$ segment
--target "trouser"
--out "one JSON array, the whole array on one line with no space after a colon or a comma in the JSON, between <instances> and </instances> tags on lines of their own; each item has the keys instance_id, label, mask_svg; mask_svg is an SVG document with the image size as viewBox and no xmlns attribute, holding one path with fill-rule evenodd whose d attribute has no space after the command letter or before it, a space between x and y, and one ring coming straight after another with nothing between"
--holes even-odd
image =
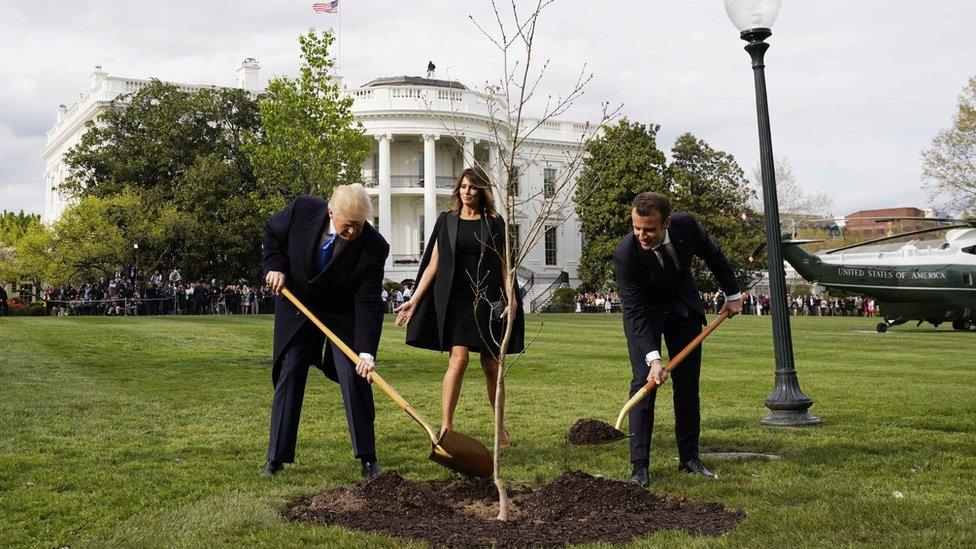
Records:
<instances>
[{"instance_id":1,"label":"trouser","mask_svg":"<svg viewBox=\"0 0 976 549\"><path fill-rule=\"evenodd\" d=\"M675 434L680 460L684 462L698 456L700 425L699 383L701 360L701 345L691 353L669 374L672 384L675 421ZM632 462L648 460L654 419L655 390L634 407L629 416L630 437L630 458ZM701 333L702 327L696 312L685 318L672 311L665 322L663 333L669 356L674 357L689 343ZM647 381L649 366L642 362L640 366L633 368L630 396L634 395Z\"/></svg>"},{"instance_id":2,"label":"trouser","mask_svg":"<svg viewBox=\"0 0 976 549\"><path fill-rule=\"evenodd\" d=\"M285 351L278 371L274 378L275 388L272 408L269 444L267 459L285 463L294 463L295 452L300 416L309 366L317 362L315 353L322 353L321 338L308 338L299 333ZM342 396L354 454L357 458L375 456L374 403L370 384L355 372L355 365L336 347L330 345Z\"/></svg>"}]
</instances>

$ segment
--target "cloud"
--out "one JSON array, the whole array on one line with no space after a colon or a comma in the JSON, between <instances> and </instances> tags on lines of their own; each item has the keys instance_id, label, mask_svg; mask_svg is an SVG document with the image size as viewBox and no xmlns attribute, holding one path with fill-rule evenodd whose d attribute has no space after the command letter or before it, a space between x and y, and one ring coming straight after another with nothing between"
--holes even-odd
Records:
<instances>
[{"instance_id":1,"label":"cloud","mask_svg":"<svg viewBox=\"0 0 976 549\"><path fill-rule=\"evenodd\" d=\"M825 0L784 4L770 41L767 69L774 152L789 156L795 172L809 188L825 192L849 210L905 204L923 206L928 202L919 182L920 154L937 131L950 123L957 95L973 72L970 33L976 5L967 0L945 0L919 8L918 2L870 0L855 2ZM336 24L339 17L313 14L310 1L245 0L240 2L175 0L148 8L146 4L102 1L75 2L57 5L0 0L0 36L5 75L0 87L1 162L0 197L4 207L39 209L43 205L41 151L58 103L72 104L87 88L89 71L99 63L112 75L228 85L235 83L234 69L244 57L256 57L262 65L262 77L296 73L298 35L312 26L326 28ZM743 46L719 2L680 2L661 0L621 0L614 2L556 1L540 21L536 59L552 61L542 89L548 94L567 90L583 64L595 74L590 89L567 117L580 120L597 117L601 100L624 104L624 112L630 119L661 124L660 146L667 151L677 135L689 130L715 148L732 153L747 171L757 162L758 149L752 72ZM423 73L429 58L438 65L438 73L476 87L499 78L503 67L498 53L468 19L469 14L490 29L494 18L487 1L375 1L342 3L341 67L347 85L354 87L380 76Z\"/></svg>"}]
</instances>

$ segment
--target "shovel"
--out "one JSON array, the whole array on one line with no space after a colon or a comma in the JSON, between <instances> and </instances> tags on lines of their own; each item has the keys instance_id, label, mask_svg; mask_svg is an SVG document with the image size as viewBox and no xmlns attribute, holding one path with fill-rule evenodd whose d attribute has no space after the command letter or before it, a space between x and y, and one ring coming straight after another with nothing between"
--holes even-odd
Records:
<instances>
[{"instance_id":1,"label":"shovel","mask_svg":"<svg viewBox=\"0 0 976 549\"><path fill-rule=\"evenodd\" d=\"M593 419L580 419L572 426L567 437L568 441L572 444L581 445L597 445L609 443L629 438L633 434L627 435L621 431L623 420L636 405L651 392L655 390L659 384L654 381L648 381L644 386L640 388L621 410L614 427L601 421ZM729 311L724 311L663 368L666 372L670 372L675 368L693 351L700 345L703 340L729 316Z\"/></svg>"},{"instance_id":2,"label":"shovel","mask_svg":"<svg viewBox=\"0 0 976 549\"><path fill-rule=\"evenodd\" d=\"M691 353L701 344L703 340L725 320L729 317L729 311L726 309L713 321L690 343L664 367L665 372L669 373L675 368ZM649 381L634 394L621 410L615 425L615 429L620 430L623 420L634 407L651 392L655 390L659 385L655 380Z\"/></svg>"},{"instance_id":3,"label":"shovel","mask_svg":"<svg viewBox=\"0 0 976 549\"><path fill-rule=\"evenodd\" d=\"M492 456L485 446L475 439L454 431L448 431L438 437L430 426L416 410L391 386L375 371L369 374L370 381L374 383L425 430L431 441L432 447L429 459L447 468L469 476L490 476L493 470L493 461ZM336 346L356 365L360 360L359 356L329 329L286 288L282 288L281 293L312 321L328 338Z\"/></svg>"}]
</instances>

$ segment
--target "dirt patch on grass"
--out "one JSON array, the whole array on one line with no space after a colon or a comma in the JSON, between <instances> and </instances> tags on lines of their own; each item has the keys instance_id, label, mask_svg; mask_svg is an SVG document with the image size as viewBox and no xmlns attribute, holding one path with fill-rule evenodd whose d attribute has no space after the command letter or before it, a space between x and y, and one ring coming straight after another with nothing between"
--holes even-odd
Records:
<instances>
[{"instance_id":1,"label":"dirt patch on grass","mask_svg":"<svg viewBox=\"0 0 976 549\"><path fill-rule=\"evenodd\" d=\"M487 480L418 484L405 480L395 472L388 471L360 484L339 487L322 494L289 503L284 516L290 520L332 525L426 542L434 546L562 546L567 544L600 542L623 543L662 530L679 530L695 535L720 536L746 517L744 512L727 510L717 503L703 503L667 496L658 496L633 484L594 477L581 472L566 472L538 488L518 487L509 489L513 519L504 523L494 520L498 508L496 488Z\"/></svg>"},{"instance_id":2,"label":"dirt patch on grass","mask_svg":"<svg viewBox=\"0 0 976 549\"><path fill-rule=\"evenodd\" d=\"M591 445L614 441L626 438L625 434L608 424L598 420L592 419L579 419L573 425L567 433L567 442L576 445Z\"/></svg>"}]
</instances>

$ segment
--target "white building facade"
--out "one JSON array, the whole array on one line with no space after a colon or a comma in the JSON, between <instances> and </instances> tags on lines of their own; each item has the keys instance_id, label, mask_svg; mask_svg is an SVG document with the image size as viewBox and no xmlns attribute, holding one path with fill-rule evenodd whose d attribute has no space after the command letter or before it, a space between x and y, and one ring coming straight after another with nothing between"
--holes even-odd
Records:
<instances>
[{"instance_id":1,"label":"white building facade","mask_svg":"<svg viewBox=\"0 0 976 549\"><path fill-rule=\"evenodd\" d=\"M491 115L499 110L499 99L468 89L459 83L416 77L379 78L361 87L344 91L354 99L353 112L373 141L373 151L362 167L364 181L375 206L373 223L392 246L385 277L398 281L415 277L420 258L437 214L450 208L451 194L458 172L476 163L484 168L493 181L501 181L505 138L496 139L495 130L506 136L505 124ZM588 127L584 124L549 120L538 127L519 149L517 211L514 219L506 220L518 242L525 242L544 195L549 196L556 182L562 180ZM117 96L136 91L149 81L110 76L97 66L90 78L90 89L71 107L59 106L56 125L49 131L43 155L45 162L45 222L56 220L67 204L56 190L68 175L62 156L81 139L87 122L96 119ZM581 252L581 235L571 201L549 224L524 262L523 278L534 277L537 294L553 281L567 276L571 284L578 284L577 269ZM238 87L257 92L259 66L250 58L238 68ZM177 84L186 91L210 86Z\"/></svg>"}]
</instances>

